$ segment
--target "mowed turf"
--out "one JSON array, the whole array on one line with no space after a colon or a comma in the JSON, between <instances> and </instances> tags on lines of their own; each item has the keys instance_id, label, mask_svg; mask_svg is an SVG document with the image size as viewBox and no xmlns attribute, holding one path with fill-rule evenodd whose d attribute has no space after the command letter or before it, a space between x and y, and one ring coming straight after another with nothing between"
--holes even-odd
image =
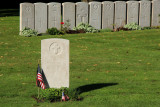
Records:
<instances>
[{"instance_id":1,"label":"mowed turf","mask_svg":"<svg viewBox=\"0 0 160 107\"><path fill-rule=\"evenodd\" d=\"M0 17L0 107L29 107L33 106L52 107L63 107L61 106L70 107L97 107L101 106L108 107L159 107L160 103L160 57L160 29L133 31L107 32L103 33L85 34L59 35L54 36L50 35L44 35L36 37L25 37L19 36L19 17L18 16L14 17ZM41 103L37 103L32 97L33 95L37 95L36 77L36 73L38 61L40 65L41 51L41 40L49 38L61 38L70 40L70 88L80 88L80 96L84 99L81 101L77 101L59 102L51 103L47 102Z\"/></svg>"}]
</instances>

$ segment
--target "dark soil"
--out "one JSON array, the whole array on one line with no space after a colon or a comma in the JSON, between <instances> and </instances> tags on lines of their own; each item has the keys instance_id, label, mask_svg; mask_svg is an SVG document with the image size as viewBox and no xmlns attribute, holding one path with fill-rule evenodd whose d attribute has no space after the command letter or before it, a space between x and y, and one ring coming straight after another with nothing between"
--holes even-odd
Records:
<instances>
[{"instance_id":1,"label":"dark soil","mask_svg":"<svg viewBox=\"0 0 160 107\"><path fill-rule=\"evenodd\" d=\"M39 99L34 95L30 96L39 103L42 103L46 101L43 99ZM52 103L57 102L64 102L61 100L55 100L57 101L54 100L49 101ZM82 101L84 99L82 98L78 97L80 98L78 98L75 100L74 101ZM72 101L73 100L66 100L68 101Z\"/></svg>"},{"instance_id":2,"label":"dark soil","mask_svg":"<svg viewBox=\"0 0 160 107\"><path fill-rule=\"evenodd\" d=\"M74 34L83 33L87 33L82 29L80 30L70 30L65 33L69 34Z\"/></svg>"},{"instance_id":3,"label":"dark soil","mask_svg":"<svg viewBox=\"0 0 160 107\"><path fill-rule=\"evenodd\" d=\"M121 30L125 31L129 31L131 29L120 27L118 28L116 28L112 31L116 32L114 31L121 31Z\"/></svg>"},{"instance_id":4,"label":"dark soil","mask_svg":"<svg viewBox=\"0 0 160 107\"><path fill-rule=\"evenodd\" d=\"M34 95L32 96L30 96L38 102L44 102L44 99L39 99Z\"/></svg>"}]
</instances>

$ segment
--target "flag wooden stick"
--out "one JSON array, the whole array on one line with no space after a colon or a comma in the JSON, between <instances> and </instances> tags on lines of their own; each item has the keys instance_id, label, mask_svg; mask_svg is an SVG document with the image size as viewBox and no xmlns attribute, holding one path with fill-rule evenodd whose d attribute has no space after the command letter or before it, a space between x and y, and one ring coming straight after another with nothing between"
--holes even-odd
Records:
<instances>
[{"instance_id":1,"label":"flag wooden stick","mask_svg":"<svg viewBox=\"0 0 160 107\"><path fill-rule=\"evenodd\" d=\"M39 98L40 88L38 86L38 97L36 98Z\"/></svg>"}]
</instances>

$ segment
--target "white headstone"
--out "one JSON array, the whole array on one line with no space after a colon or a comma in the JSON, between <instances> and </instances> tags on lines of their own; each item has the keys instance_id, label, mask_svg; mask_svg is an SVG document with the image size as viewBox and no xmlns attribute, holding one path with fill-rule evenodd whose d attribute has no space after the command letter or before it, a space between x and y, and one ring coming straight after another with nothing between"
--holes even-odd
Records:
<instances>
[{"instance_id":1,"label":"white headstone","mask_svg":"<svg viewBox=\"0 0 160 107\"><path fill-rule=\"evenodd\" d=\"M65 87L69 87L69 40L63 39L53 38L55 39L47 39L41 40L41 66L43 70L46 82L44 83L47 83L47 87L52 88L58 88Z\"/></svg>"},{"instance_id":2,"label":"white headstone","mask_svg":"<svg viewBox=\"0 0 160 107\"><path fill-rule=\"evenodd\" d=\"M88 3L84 2L77 2L76 5L76 26L80 23L88 23Z\"/></svg>"},{"instance_id":3,"label":"white headstone","mask_svg":"<svg viewBox=\"0 0 160 107\"><path fill-rule=\"evenodd\" d=\"M75 3L67 2L63 3L62 2L63 8L63 22L66 23L67 21L68 19L69 21L71 30L72 29L75 27Z\"/></svg>"},{"instance_id":4,"label":"white headstone","mask_svg":"<svg viewBox=\"0 0 160 107\"><path fill-rule=\"evenodd\" d=\"M51 2L53 3L48 3L48 28L56 27L57 29L61 29L61 3Z\"/></svg>"},{"instance_id":5,"label":"white headstone","mask_svg":"<svg viewBox=\"0 0 160 107\"><path fill-rule=\"evenodd\" d=\"M137 1L128 1L127 4L127 24L133 23L133 22L138 24L138 18L139 6L139 2Z\"/></svg>"},{"instance_id":6,"label":"white headstone","mask_svg":"<svg viewBox=\"0 0 160 107\"><path fill-rule=\"evenodd\" d=\"M35 30L39 32L40 33L45 33L47 29L47 4L43 3L34 3L35 5Z\"/></svg>"},{"instance_id":7,"label":"white headstone","mask_svg":"<svg viewBox=\"0 0 160 107\"><path fill-rule=\"evenodd\" d=\"M150 16L151 12L150 14L151 8L151 2L149 1L140 1L140 7L139 20L139 25L142 27L150 27Z\"/></svg>"},{"instance_id":8,"label":"white headstone","mask_svg":"<svg viewBox=\"0 0 160 107\"><path fill-rule=\"evenodd\" d=\"M126 23L126 2L122 1L116 1L115 4L115 21L114 25L115 23L115 28L121 27L125 25Z\"/></svg>"},{"instance_id":9,"label":"white headstone","mask_svg":"<svg viewBox=\"0 0 160 107\"><path fill-rule=\"evenodd\" d=\"M97 29L101 29L101 2L90 2L89 5L90 5L90 9L89 20L89 24L95 28Z\"/></svg>"},{"instance_id":10,"label":"white headstone","mask_svg":"<svg viewBox=\"0 0 160 107\"><path fill-rule=\"evenodd\" d=\"M34 29L34 4L30 3L21 3L20 6L20 31L24 29L26 27L33 29Z\"/></svg>"},{"instance_id":11,"label":"white headstone","mask_svg":"<svg viewBox=\"0 0 160 107\"><path fill-rule=\"evenodd\" d=\"M160 0L155 0L153 1L152 2L152 26L160 26Z\"/></svg>"},{"instance_id":12,"label":"white headstone","mask_svg":"<svg viewBox=\"0 0 160 107\"><path fill-rule=\"evenodd\" d=\"M104 2L102 2L103 7L102 5L103 9L102 7L102 29L108 28L109 29L113 29L113 25L114 19L113 21L114 17L114 2L106 1Z\"/></svg>"}]
</instances>

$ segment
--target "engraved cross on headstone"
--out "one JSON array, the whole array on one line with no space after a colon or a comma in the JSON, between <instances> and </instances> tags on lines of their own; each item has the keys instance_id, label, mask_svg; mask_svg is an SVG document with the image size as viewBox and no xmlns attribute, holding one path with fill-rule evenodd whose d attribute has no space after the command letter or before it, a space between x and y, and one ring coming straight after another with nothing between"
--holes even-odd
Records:
<instances>
[{"instance_id":1,"label":"engraved cross on headstone","mask_svg":"<svg viewBox=\"0 0 160 107\"><path fill-rule=\"evenodd\" d=\"M57 21L55 17L54 17L52 21L53 23L54 28L56 25L56 21Z\"/></svg>"},{"instance_id":2,"label":"engraved cross on headstone","mask_svg":"<svg viewBox=\"0 0 160 107\"><path fill-rule=\"evenodd\" d=\"M130 22L134 22L134 16L133 16L129 18L133 21Z\"/></svg>"},{"instance_id":3,"label":"engraved cross on headstone","mask_svg":"<svg viewBox=\"0 0 160 107\"><path fill-rule=\"evenodd\" d=\"M54 45L50 48L53 50L54 54L58 54L59 53L61 48L60 47L57 43L51 44Z\"/></svg>"},{"instance_id":4,"label":"engraved cross on headstone","mask_svg":"<svg viewBox=\"0 0 160 107\"><path fill-rule=\"evenodd\" d=\"M39 24L39 28L43 27L42 26L42 22L41 18L38 20Z\"/></svg>"}]
</instances>

